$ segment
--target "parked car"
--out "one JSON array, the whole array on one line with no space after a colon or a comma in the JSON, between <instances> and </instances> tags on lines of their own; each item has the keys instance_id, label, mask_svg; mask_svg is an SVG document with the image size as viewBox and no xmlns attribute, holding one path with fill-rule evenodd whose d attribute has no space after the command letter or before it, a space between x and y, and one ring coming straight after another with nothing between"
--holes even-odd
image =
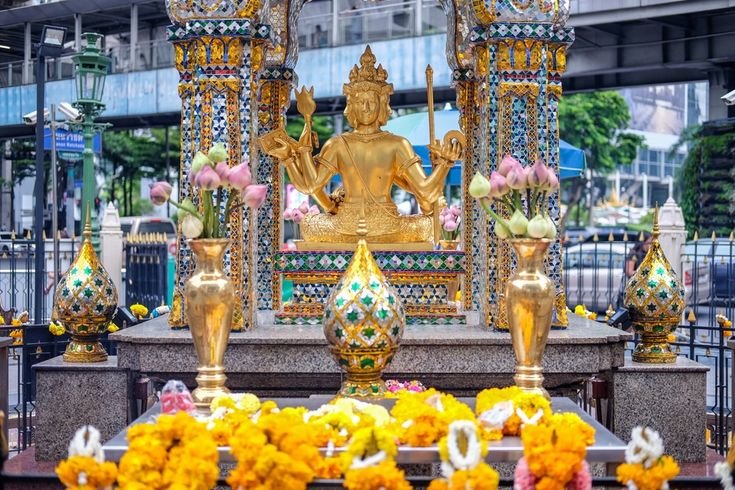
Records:
<instances>
[{"instance_id":1,"label":"parked car","mask_svg":"<svg viewBox=\"0 0 735 490\"><path fill-rule=\"evenodd\" d=\"M132 217L120 217L122 231L125 237L129 234L133 235L153 233L160 233L165 234L168 247L168 253L173 256L176 252L176 240L177 230L175 224L171 219L152 216L136 216Z\"/></svg>"},{"instance_id":2,"label":"parked car","mask_svg":"<svg viewBox=\"0 0 735 490\"><path fill-rule=\"evenodd\" d=\"M688 294L688 303L735 303L735 242L725 238L714 239L703 239L687 242L684 248L683 264L684 278L685 285L691 294Z\"/></svg>"},{"instance_id":3,"label":"parked car","mask_svg":"<svg viewBox=\"0 0 735 490\"><path fill-rule=\"evenodd\" d=\"M634 243L612 242L601 242L597 243L581 243L567 247L562 252L563 256L562 279L565 289L568 307L573 308L579 304L583 304L589 311L598 312L605 312L610 305L616 307L623 279L624 269L627 254Z\"/></svg>"}]
</instances>

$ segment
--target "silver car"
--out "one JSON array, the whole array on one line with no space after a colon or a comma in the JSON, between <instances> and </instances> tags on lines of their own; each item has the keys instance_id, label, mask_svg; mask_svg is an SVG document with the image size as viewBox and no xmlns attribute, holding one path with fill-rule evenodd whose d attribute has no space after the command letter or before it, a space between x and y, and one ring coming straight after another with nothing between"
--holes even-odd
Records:
<instances>
[{"instance_id":1,"label":"silver car","mask_svg":"<svg viewBox=\"0 0 735 490\"><path fill-rule=\"evenodd\" d=\"M623 281L624 269L627 255L634 244L630 242L597 242L595 243L583 243L564 248L562 252L563 256L562 279L566 294L567 304L572 310L577 305L583 305L590 311L601 313L607 310L610 305L616 308Z\"/></svg>"}]
</instances>

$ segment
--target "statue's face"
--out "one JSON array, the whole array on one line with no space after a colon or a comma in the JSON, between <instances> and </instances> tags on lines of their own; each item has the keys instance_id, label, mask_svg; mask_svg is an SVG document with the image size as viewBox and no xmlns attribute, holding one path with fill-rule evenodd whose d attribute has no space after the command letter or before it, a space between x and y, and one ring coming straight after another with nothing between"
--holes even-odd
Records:
<instances>
[{"instance_id":1,"label":"statue's face","mask_svg":"<svg viewBox=\"0 0 735 490\"><path fill-rule=\"evenodd\" d=\"M379 114L379 104L380 102L378 94L373 91L368 91L355 94L354 93L352 103L354 106L354 113L359 124L365 126L369 126L373 125L377 122Z\"/></svg>"}]
</instances>

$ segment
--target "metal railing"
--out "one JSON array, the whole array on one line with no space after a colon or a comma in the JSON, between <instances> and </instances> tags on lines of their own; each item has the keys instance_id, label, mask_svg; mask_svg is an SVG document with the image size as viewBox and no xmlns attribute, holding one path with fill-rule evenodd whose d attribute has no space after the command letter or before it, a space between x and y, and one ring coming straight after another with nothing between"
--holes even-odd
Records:
<instances>
[{"instance_id":1,"label":"metal railing","mask_svg":"<svg viewBox=\"0 0 735 490\"><path fill-rule=\"evenodd\" d=\"M126 273L126 288L125 305L132 305L138 303L152 308L167 303L167 274L168 260L167 243L165 235L159 234L129 235L124 245Z\"/></svg>"}]
</instances>

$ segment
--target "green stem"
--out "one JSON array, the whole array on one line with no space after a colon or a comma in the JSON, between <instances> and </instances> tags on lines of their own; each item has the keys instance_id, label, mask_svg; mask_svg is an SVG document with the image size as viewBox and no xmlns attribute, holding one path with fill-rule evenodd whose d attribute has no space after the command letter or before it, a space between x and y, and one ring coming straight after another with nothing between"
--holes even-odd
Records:
<instances>
[{"instance_id":1,"label":"green stem","mask_svg":"<svg viewBox=\"0 0 735 490\"><path fill-rule=\"evenodd\" d=\"M173 200L169 200L169 203L178 209L179 209L183 211L188 214L192 215L201 221L203 221L203 219L202 215L195 211L192 211L188 209L185 209L179 204Z\"/></svg>"},{"instance_id":2,"label":"green stem","mask_svg":"<svg viewBox=\"0 0 735 490\"><path fill-rule=\"evenodd\" d=\"M213 232L215 238L220 238L220 234L221 226L220 221L216 218L219 216L219 212L221 208L222 200L223 188L219 187L217 191L216 207L215 208L216 212L214 214L215 220Z\"/></svg>"},{"instance_id":3,"label":"green stem","mask_svg":"<svg viewBox=\"0 0 735 490\"><path fill-rule=\"evenodd\" d=\"M225 206L224 216L224 220L225 228L229 224L231 211L232 211L232 204L237 196L239 194L233 190L235 189L230 189L230 190Z\"/></svg>"},{"instance_id":4,"label":"green stem","mask_svg":"<svg viewBox=\"0 0 735 490\"><path fill-rule=\"evenodd\" d=\"M481 199L479 201L481 205L488 215L489 215L495 220L507 225L506 221L495 213L490 206L485 200Z\"/></svg>"},{"instance_id":5,"label":"green stem","mask_svg":"<svg viewBox=\"0 0 735 490\"><path fill-rule=\"evenodd\" d=\"M531 189L527 187L526 192L526 199L529 217L531 217L535 216L535 211L536 211L531 198Z\"/></svg>"}]
</instances>

